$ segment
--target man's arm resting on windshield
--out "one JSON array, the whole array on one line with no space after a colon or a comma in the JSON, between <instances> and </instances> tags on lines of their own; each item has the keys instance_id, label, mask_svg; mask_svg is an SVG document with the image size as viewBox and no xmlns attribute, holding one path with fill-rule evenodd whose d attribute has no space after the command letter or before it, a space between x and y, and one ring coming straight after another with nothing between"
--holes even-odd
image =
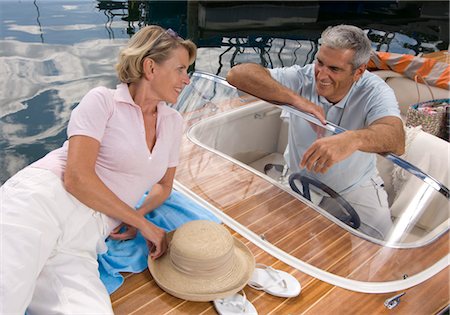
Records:
<instances>
[{"instance_id":1,"label":"man's arm resting on windshield","mask_svg":"<svg viewBox=\"0 0 450 315\"><path fill-rule=\"evenodd\" d=\"M365 152L378 153L392 153L398 155L402 155L405 151L405 136L402 119L394 116L387 116L377 120L371 124L368 128L355 131L355 136L359 141L358 150Z\"/></svg>"},{"instance_id":2,"label":"man's arm resting on windshield","mask_svg":"<svg viewBox=\"0 0 450 315\"><path fill-rule=\"evenodd\" d=\"M302 111L310 113L318 118L321 122L325 124L325 121L323 109L319 106L302 97L290 89L284 86L272 78L269 71L265 68L257 64L246 63L244 64L236 65L229 71L226 78L229 83L240 90L272 103L277 104L288 104L293 106Z\"/></svg>"}]
</instances>

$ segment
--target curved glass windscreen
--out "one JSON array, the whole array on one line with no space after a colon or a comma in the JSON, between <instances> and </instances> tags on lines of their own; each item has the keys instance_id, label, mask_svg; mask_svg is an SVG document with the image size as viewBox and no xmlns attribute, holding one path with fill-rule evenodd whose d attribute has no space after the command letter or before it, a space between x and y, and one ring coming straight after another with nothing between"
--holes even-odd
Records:
<instances>
[{"instance_id":1,"label":"curved glass windscreen","mask_svg":"<svg viewBox=\"0 0 450 315\"><path fill-rule=\"evenodd\" d=\"M286 106L277 106L243 93L228 85L223 79L206 74L194 73L190 85L185 88L176 107L184 115L186 122L186 138L183 144L181 161L176 177L178 181L242 225L290 255L321 269L324 262L336 259L332 265L337 275L363 281L394 281L421 272L448 256L449 205L448 142L416 129L407 129L407 151L403 159L392 155L385 156L357 151L347 158L323 172L320 165L301 166L304 153L312 146L346 131L332 124L323 125L313 117ZM411 257L428 257L413 263ZM347 267L338 268L341 263Z\"/></svg>"}]
</instances>

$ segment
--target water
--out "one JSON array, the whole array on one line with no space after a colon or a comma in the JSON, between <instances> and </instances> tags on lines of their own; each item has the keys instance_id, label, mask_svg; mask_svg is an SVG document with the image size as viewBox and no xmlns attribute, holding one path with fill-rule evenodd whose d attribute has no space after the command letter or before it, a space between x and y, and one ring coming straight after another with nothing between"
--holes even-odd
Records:
<instances>
[{"instance_id":1,"label":"water","mask_svg":"<svg viewBox=\"0 0 450 315\"><path fill-rule=\"evenodd\" d=\"M268 67L285 66L310 63L317 49L317 40L322 30L329 24L352 23L365 29L376 50L415 54L448 49L448 2L399 2L395 1L373 2L356 1L348 2L229 2L222 3L215 1L196 6L194 2L174 1L37 1L4 1L0 1L0 71L1 79L0 100L0 184L20 169L60 146L66 138L65 130L71 111L88 90L99 85L114 87L117 83L114 67L119 49L126 43L127 39L143 25L150 23L173 28L183 36L191 38L200 46L194 69L205 71L224 76L232 65L242 62L256 62Z\"/></svg>"}]
</instances>

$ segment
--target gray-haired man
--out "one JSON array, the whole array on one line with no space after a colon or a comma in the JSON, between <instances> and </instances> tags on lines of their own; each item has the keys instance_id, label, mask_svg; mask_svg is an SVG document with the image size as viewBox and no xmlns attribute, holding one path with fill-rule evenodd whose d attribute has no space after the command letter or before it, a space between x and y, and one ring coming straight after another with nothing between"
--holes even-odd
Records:
<instances>
[{"instance_id":1,"label":"gray-haired man","mask_svg":"<svg viewBox=\"0 0 450 315\"><path fill-rule=\"evenodd\" d=\"M301 67L296 65L284 68L267 69L255 64L241 64L232 68L227 77L228 82L241 90L257 96L262 99L278 103L289 104L303 111L313 114L323 122L327 120L349 130L338 135L317 138L310 125L304 119L291 114L289 118L289 139L285 159L291 171L303 170L321 181L339 193L352 204L362 221L360 230L369 235L382 239L386 237L392 224L387 199L382 180L377 171L375 153L391 152L399 155L403 154L405 144L403 127L397 101L391 88L380 78L366 70L371 51L371 43L363 31L355 26L340 25L327 28L322 34L320 47L314 63Z\"/></svg>"}]
</instances>

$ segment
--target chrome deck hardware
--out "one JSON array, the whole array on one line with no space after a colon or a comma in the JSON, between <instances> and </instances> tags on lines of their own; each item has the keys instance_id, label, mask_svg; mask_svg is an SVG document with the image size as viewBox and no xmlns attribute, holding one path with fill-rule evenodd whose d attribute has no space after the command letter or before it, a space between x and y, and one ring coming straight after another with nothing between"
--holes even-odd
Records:
<instances>
[{"instance_id":1,"label":"chrome deck hardware","mask_svg":"<svg viewBox=\"0 0 450 315\"><path fill-rule=\"evenodd\" d=\"M396 307L400 302L400 298L404 295L405 295L406 292L402 292L404 293L401 293L385 300L384 304L388 309L392 309Z\"/></svg>"}]
</instances>

